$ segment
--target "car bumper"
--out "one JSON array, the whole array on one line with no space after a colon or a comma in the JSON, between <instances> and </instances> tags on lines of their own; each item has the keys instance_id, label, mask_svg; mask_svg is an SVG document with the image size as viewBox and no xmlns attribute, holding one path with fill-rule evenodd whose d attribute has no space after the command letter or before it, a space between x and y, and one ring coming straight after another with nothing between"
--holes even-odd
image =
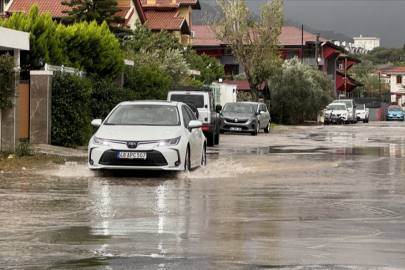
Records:
<instances>
[{"instance_id":1,"label":"car bumper","mask_svg":"<svg viewBox=\"0 0 405 270\"><path fill-rule=\"evenodd\" d=\"M325 117L324 119L324 123L337 123L348 122L349 120L349 118L347 117L343 117L333 118Z\"/></svg>"},{"instance_id":2,"label":"car bumper","mask_svg":"<svg viewBox=\"0 0 405 270\"><path fill-rule=\"evenodd\" d=\"M130 149L124 145L115 144L110 146L102 146L93 144L89 145L88 154L88 168L95 170L101 169L134 170L160 170L181 171L184 167L184 162L181 157L185 156L185 150L186 148L181 145L160 147L159 148L156 143L152 144L139 145L136 149ZM146 153L146 158L118 158L118 152Z\"/></svg>"},{"instance_id":3,"label":"car bumper","mask_svg":"<svg viewBox=\"0 0 405 270\"><path fill-rule=\"evenodd\" d=\"M241 123L229 122L225 120L227 119L223 119L221 122L220 130L226 132L226 131L237 132L246 132L248 133L255 132L256 128L256 124L257 125L255 121L248 121L245 123Z\"/></svg>"},{"instance_id":4,"label":"car bumper","mask_svg":"<svg viewBox=\"0 0 405 270\"><path fill-rule=\"evenodd\" d=\"M403 115L401 116L388 116L386 117L386 121L404 121L404 117Z\"/></svg>"}]
</instances>

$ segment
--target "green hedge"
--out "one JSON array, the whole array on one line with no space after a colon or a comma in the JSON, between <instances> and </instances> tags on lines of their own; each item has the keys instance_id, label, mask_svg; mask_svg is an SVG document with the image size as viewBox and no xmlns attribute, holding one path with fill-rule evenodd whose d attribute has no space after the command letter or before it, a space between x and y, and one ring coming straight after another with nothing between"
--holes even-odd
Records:
<instances>
[{"instance_id":1,"label":"green hedge","mask_svg":"<svg viewBox=\"0 0 405 270\"><path fill-rule=\"evenodd\" d=\"M15 66L13 57L5 55L1 55L0 58L0 108L11 108L13 104L11 100L10 101L10 96L14 93L15 89L15 75L14 68Z\"/></svg>"},{"instance_id":2,"label":"green hedge","mask_svg":"<svg viewBox=\"0 0 405 270\"><path fill-rule=\"evenodd\" d=\"M91 80L86 78L83 79L77 76L67 73L55 72L53 77L52 86L52 101L51 142L53 145L57 145L69 147L75 147L87 144L87 142L91 136L92 129L91 126L91 102L92 87Z\"/></svg>"}]
</instances>

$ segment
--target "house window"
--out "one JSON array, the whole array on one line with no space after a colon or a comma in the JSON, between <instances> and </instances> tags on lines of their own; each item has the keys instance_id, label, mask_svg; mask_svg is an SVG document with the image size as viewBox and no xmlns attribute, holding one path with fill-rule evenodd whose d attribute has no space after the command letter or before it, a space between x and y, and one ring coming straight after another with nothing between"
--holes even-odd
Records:
<instances>
[{"instance_id":1,"label":"house window","mask_svg":"<svg viewBox=\"0 0 405 270\"><path fill-rule=\"evenodd\" d=\"M0 0L0 14L3 14L4 12L4 7L5 3L4 5L4 0Z\"/></svg>"},{"instance_id":2,"label":"house window","mask_svg":"<svg viewBox=\"0 0 405 270\"><path fill-rule=\"evenodd\" d=\"M396 84L402 84L402 75L397 75L396 78Z\"/></svg>"}]
</instances>

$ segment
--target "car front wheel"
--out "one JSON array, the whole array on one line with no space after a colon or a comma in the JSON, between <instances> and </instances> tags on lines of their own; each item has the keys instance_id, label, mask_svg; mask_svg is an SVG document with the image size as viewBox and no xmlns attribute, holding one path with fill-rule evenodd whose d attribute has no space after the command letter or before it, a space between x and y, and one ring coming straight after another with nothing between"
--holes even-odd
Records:
<instances>
[{"instance_id":1,"label":"car front wheel","mask_svg":"<svg viewBox=\"0 0 405 270\"><path fill-rule=\"evenodd\" d=\"M201 166L205 166L206 164L206 149L205 145L204 145L202 153L201 164Z\"/></svg>"},{"instance_id":2,"label":"car front wheel","mask_svg":"<svg viewBox=\"0 0 405 270\"><path fill-rule=\"evenodd\" d=\"M270 131L270 124L271 126L270 120L264 130L265 133L269 133Z\"/></svg>"},{"instance_id":3,"label":"car front wheel","mask_svg":"<svg viewBox=\"0 0 405 270\"><path fill-rule=\"evenodd\" d=\"M255 126L255 131L254 131L250 134L253 136L255 136L259 133L260 123L257 123L256 128Z\"/></svg>"},{"instance_id":4,"label":"car front wheel","mask_svg":"<svg viewBox=\"0 0 405 270\"><path fill-rule=\"evenodd\" d=\"M190 150L188 146L187 148L184 161L184 167L183 171L186 172L188 172L190 169L190 158L189 154Z\"/></svg>"}]
</instances>

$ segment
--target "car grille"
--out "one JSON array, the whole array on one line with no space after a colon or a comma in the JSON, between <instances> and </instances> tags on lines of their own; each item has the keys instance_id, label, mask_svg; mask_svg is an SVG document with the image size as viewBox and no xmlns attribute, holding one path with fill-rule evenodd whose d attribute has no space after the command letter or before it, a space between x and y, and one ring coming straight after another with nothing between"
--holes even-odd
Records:
<instances>
[{"instance_id":1,"label":"car grille","mask_svg":"<svg viewBox=\"0 0 405 270\"><path fill-rule=\"evenodd\" d=\"M110 165L133 166L163 166L168 165L167 161L161 153L157 151L146 151L147 153L147 157L144 161L144 159L118 159L117 156L117 152L119 151L112 150L108 150L103 153L103 154L100 159L99 164L104 165Z\"/></svg>"},{"instance_id":2,"label":"car grille","mask_svg":"<svg viewBox=\"0 0 405 270\"><path fill-rule=\"evenodd\" d=\"M249 120L245 119L238 119L238 121L236 122L235 119L236 118L225 118L225 119L228 123L241 123L242 124L247 122Z\"/></svg>"}]
</instances>

